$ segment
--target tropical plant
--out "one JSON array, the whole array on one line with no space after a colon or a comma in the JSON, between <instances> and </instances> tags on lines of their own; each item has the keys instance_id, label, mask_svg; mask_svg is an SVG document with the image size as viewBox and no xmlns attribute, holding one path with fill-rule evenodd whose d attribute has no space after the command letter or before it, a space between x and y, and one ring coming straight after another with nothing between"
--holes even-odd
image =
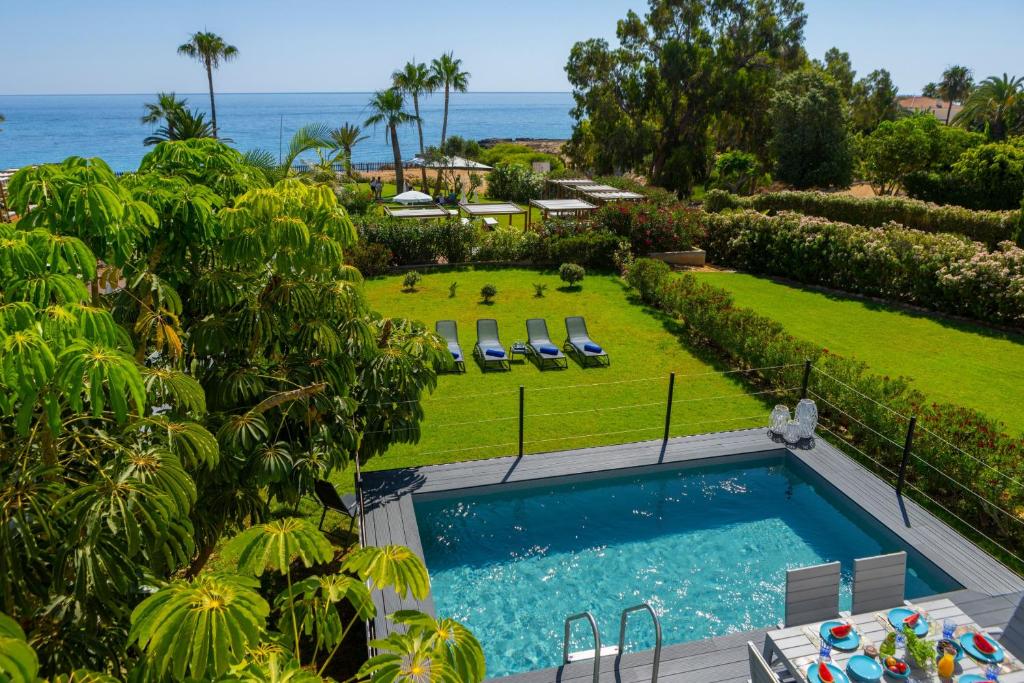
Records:
<instances>
[{"instance_id":1,"label":"tropical plant","mask_svg":"<svg viewBox=\"0 0 1024 683\"><path fill-rule=\"evenodd\" d=\"M559 276L562 281L567 283L567 286L571 288L576 286L576 284L584 279L585 274L585 270L583 266L573 263L563 263L559 268Z\"/></svg>"},{"instance_id":2,"label":"tropical plant","mask_svg":"<svg viewBox=\"0 0 1024 683\"><path fill-rule=\"evenodd\" d=\"M419 147L419 152L422 156L425 151L422 121L420 114L419 100L421 95L429 94L433 92L437 84L435 77L425 63L419 63L414 60L406 63L402 69L393 72L392 77L393 86L412 98L414 114L416 118ZM426 167L421 165L422 183L425 188L427 184Z\"/></svg>"},{"instance_id":3,"label":"tropical plant","mask_svg":"<svg viewBox=\"0 0 1024 683\"><path fill-rule=\"evenodd\" d=\"M449 286L449 298L455 298L457 294L458 285L458 281L452 281Z\"/></svg>"},{"instance_id":4,"label":"tropical plant","mask_svg":"<svg viewBox=\"0 0 1024 683\"><path fill-rule=\"evenodd\" d=\"M189 41L179 46L177 50L178 54L193 59L202 65L206 73L210 99L212 130L214 139L218 137L218 131L213 82L213 70L217 69L224 62L232 61L237 58L239 51L235 46L227 44L220 36L211 32L202 31L194 33L190 36Z\"/></svg>"},{"instance_id":5,"label":"tropical plant","mask_svg":"<svg viewBox=\"0 0 1024 683\"><path fill-rule=\"evenodd\" d=\"M544 283L533 283L534 291L534 298L544 298L548 285Z\"/></svg>"},{"instance_id":6,"label":"tropical plant","mask_svg":"<svg viewBox=\"0 0 1024 683\"><path fill-rule=\"evenodd\" d=\"M350 123L346 123L341 126L333 129L329 133L329 135L336 158L340 156L348 177L352 178L352 156L355 145L367 139L367 136L363 135L360 127Z\"/></svg>"},{"instance_id":7,"label":"tropical plant","mask_svg":"<svg viewBox=\"0 0 1024 683\"><path fill-rule=\"evenodd\" d=\"M942 97L939 84L935 82L928 82L922 89L921 96L926 98L939 99Z\"/></svg>"},{"instance_id":8,"label":"tropical plant","mask_svg":"<svg viewBox=\"0 0 1024 683\"><path fill-rule=\"evenodd\" d=\"M202 138L216 138L212 125L206 121L204 113L189 109L182 109L167 112L164 125L159 127L153 134L144 138L143 144L147 146L155 145L167 141L178 141ZM227 138L222 138L222 142L232 142Z\"/></svg>"},{"instance_id":9,"label":"tropical plant","mask_svg":"<svg viewBox=\"0 0 1024 683\"><path fill-rule=\"evenodd\" d=\"M440 144L440 148L444 149L446 144L449 112L450 92L466 92L471 74L462 70L462 60L454 58L453 52L448 52L433 60L430 66L430 76L434 88L443 89L444 93L443 118Z\"/></svg>"},{"instance_id":10,"label":"tropical plant","mask_svg":"<svg viewBox=\"0 0 1024 683\"><path fill-rule=\"evenodd\" d=\"M947 103L947 111L945 121L948 126L950 122L954 103L963 103L971 93L974 87L972 71L967 66L955 65L947 68L942 74L942 78L938 85L937 92Z\"/></svg>"},{"instance_id":11,"label":"tropical plant","mask_svg":"<svg viewBox=\"0 0 1024 683\"><path fill-rule=\"evenodd\" d=\"M252 150L246 153L246 161L261 171L271 186L296 173L295 165L301 155L310 151L322 152L335 146L332 130L324 123L314 123L301 126L292 136L284 156L276 160L271 152L260 149ZM315 180L323 181L334 178L332 167L333 159L320 155L320 164L307 164L307 173L312 173Z\"/></svg>"},{"instance_id":12,"label":"tropical plant","mask_svg":"<svg viewBox=\"0 0 1024 683\"><path fill-rule=\"evenodd\" d=\"M363 124L367 126L381 124L385 125L386 137L391 142L394 158L396 185L399 192L404 191L404 180L402 159L397 129L403 125L418 121L418 117L405 111L404 97L401 91L392 88L376 92L371 99L368 106L372 113Z\"/></svg>"},{"instance_id":13,"label":"tropical plant","mask_svg":"<svg viewBox=\"0 0 1024 683\"><path fill-rule=\"evenodd\" d=\"M174 117L179 115L187 109L187 99L177 97L175 93L159 92L156 102L144 104L145 113L141 118L141 123L147 125L157 124L163 122L168 139L180 139L175 137L174 124Z\"/></svg>"},{"instance_id":14,"label":"tropical plant","mask_svg":"<svg viewBox=\"0 0 1024 683\"><path fill-rule=\"evenodd\" d=\"M1004 73L1002 77L991 76L980 83L965 101L962 109L953 120L954 124L984 131L994 140L999 141L1016 134L1024 133L1024 77L1010 77Z\"/></svg>"},{"instance_id":15,"label":"tropical plant","mask_svg":"<svg viewBox=\"0 0 1024 683\"><path fill-rule=\"evenodd\" d=\"M480 294L484 303L490 304L492 300L498 293L497 287L493 284L487 283L481 289Z\"/></svg>"}]
</instances>

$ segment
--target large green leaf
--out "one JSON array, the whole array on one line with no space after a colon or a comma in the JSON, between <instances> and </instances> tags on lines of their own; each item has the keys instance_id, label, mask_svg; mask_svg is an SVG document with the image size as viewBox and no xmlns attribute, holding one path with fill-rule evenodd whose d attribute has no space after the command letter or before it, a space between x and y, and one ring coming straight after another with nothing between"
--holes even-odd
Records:
<instances>
[{"instance_id":1,"label":"large green leaf","mask_svg":"<svg viewBox=\"0 0 1024 683\"><path fill-rule=\"evenodd\" d=\"M349 602L361 620L372 619L377 613L366 584L352 576L338 574L327 576L314 576L299 582L281 592L274 602L279 615L278 629L290 646L295 647L290 641L295 630L292 626L291 616L294 612L300 634L313 638L319 647L329 649L341 642L344 627L337 606L342 601Z\"/></svg>"},{"instance_id":2,"label":"large green leaf","mask_svg":"<svg viewBox=\"0 0 1024 683\"><path fill-rule=\"evenodd\" d=\"M472 633L461 623L450 618L435 619L428 614L411 610L394 612L390 617L397 623L405 625L410 633L417 632L423 635L429 647L440 652L452 670L456 672L459 680L464 682L483 681L486 671L486 662L482 646Z\"/></svg>"},{"instance_id":3,"label":"large green leaf","mask_svg":"<svg viewBox=\"0 0 1024 683\"><path fill-rule=\"evenodd\" d=\"M193 412L202 416L206 411L206 401L205 394L199 382L189 375L171 368L144 368L142 372L146 389L151 399L151 403L156 404L166 402L185 412Z\"/></svg>"},{"instance_id":4,"label":"large green leaf","mask_svg":"<svg viewBox=\"0 0 1024 683\"><path fill-rule=\"evenodd\" d=\"M268 570L284 573L288 572L292 563L300 559L305 567L328 562L333 558L333 549L326 537L309 521L299 518L285 518L257 525L240 533L228 542L225 548L227 552L238 556L238 570L248 575L260 576Z\"/></svg>"},{"instance_id":5,"label":"large green leaf","mask_svg":"<svg viewBox=\"0 0 1024 683\"><path fill-rule=\"evenodd\" d=\"M187 671L193 679L222 676L245 656L247 648L255 646L264 634L270 607L258 592L259 583L252 579L227 574L210 573L191 582L177 581L141 602L132 613L129 643L138 643L154 671L160 676L169 675L179 681L185 680Z\"/></svg>"},{"instance_id":6,"label":"large green leaf","mask_svg":"<svg viewBox=\"0 0 1024 683\"><path fill-rule=\"evenodd\" d=\"M392 633L387 638L371 641L370 645L381 653L365 662L359 671L359 676L370 678L376 683L476 683L471 680L461 680L456 672L448 664L442 652L433 647L430 639L418 631L413 633Z\"/></svg>"},{"instance_id":7,"label":"large green leaf","mask_svg":"<svg viewBox=\"0 0 1024 683\"><path fill-rule=\"evenodd\" d=\"M81 412L83 408L83 393L87 392L92 415L99 416L109 404L119 422L127 419L130 400L137 414L143 414L145 405L145 387L138 364L129 355L102 345L79 342L71 345L61 353L55 379L65 394L72 409Z\"/></svg>"},{"instance_id":8,"label":"large green leaf","mask_svg":"<svg viewBox=\"0 0 1024 683\"><path fill-rule=\"evenodd\" d=\"M33 649L23 639L0 637L0 680L4 683L36 683L39 666L38 659Z\"/></svg>"},{"instance_id":9,"label":"large green leaf","mask_svg":"<svg viewBox=\"0 0 1024 683\"><path fill-rule=\"evenodd\" d=\"M421 559L405 546L389 545L382 547L363 547L349 555L343 566L344 570L356 573L361 579L371 579L377 588L393 588L402 598L410 594L419 599L425 598L429 592L430 584L428 572Z\"/></svg>"}]
</instances>

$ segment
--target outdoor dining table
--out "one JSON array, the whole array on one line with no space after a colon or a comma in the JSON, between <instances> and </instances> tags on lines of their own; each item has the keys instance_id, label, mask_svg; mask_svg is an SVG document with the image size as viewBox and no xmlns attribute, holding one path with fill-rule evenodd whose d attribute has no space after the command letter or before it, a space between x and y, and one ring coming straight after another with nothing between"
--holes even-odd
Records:
<instances>
[{"instance_id":1,"label":"outdoor dining table","mask_svg":"<svg viewBox=\"0 0 1024 683\"><path fill-rule=\"evenodd\" d=\"M798 683L806 683L808 668L819 661L820 641L819 630L824 621L771 631L767 634L764 655L770 664L778 656ZM887 620L888 609L882 611L837 618L853 624L862 639L856 650L847 652L832 648L830 655L833 664L848 674L847 663L852 656L862 654L866 645L880 646L892 629ZM955 639L965 632L984 631L967 615L948 598L893 606L908 607L920 612L929 620L930 630L927 640L936 642L940 639L943 622L948 619L956 624ZM1005 658L1001 664L998 676L999 683L1024 683L1024 664L1004 648ZM985 677L987 667L965 653L957 665L952 681L957 681L962 674L972 674ZM927 672L911 664L910 681L922 683L926 681L949 681L938 676L934 665ZM898 679L882 676L885 683L897 683Z\"/></svg>"}]
</instances>

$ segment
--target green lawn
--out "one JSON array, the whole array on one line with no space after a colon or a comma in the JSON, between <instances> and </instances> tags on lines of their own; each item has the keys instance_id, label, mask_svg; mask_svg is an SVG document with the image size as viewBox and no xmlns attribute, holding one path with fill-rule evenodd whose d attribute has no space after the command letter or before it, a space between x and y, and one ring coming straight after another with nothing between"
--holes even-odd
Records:
<instances>
[{"instance_id":1,"label":"green lawn","mask_svg":"<svg viewBox=\"0 0 1024 683\"><path fill-rule=\"evenodd\" d=\"M677 372L671 434L680 435L742 428L766 424L769 402L745 395L746 390L734 376L723 376L683 347L671 330L672 322L632 302L618 277L589 274L578 291L564 291L556 273L517 269L463 270L426 274L415 293L403 293L400 275L370 280L364 285L372 307L386 315L421 320L432 329L436 319L456 319L464 352L470 357L475 340L475 322L477 318L495 317L505 346L525 338L525 319L544 316L556 345L564 341L564 316L585 314L592 337L606 348L613 360L610 368L582 369L570 360L569 369L540 372L533 364L513 363L512 372L483 372L469 357L466 375L442 375L437 391L424 402L426 418L422 426L423 439L417 445L396 445L384 456L372 460L367 469L380 469L510 455L516 453L518 434L518 386L525 386L525 452L532 453L660 438L664 425L668 373ZM481 303L479 290L486 283L493 283L499 291L493 306ZM536 299L532 283L548 284L546 296ZM449 283L459 282L456 298L449 298ZM348 475L340 484L351 486Z\"/></svg>"},{"instance_id":2,"label":"green lawn","mask_svg":"<svg viewBox=\"0 0 1024 683\"><path fill-rule=\"evenodd\" d=\"M782 323L792 335L820 344L834 353L863 360L879 373L912 378L914 385L931 400L946 401L974 408L1004 421L1013 434L1024 432L1024 401L1020 400L1024 379L1024 337L856 299L842 297L778 283L768 279L737 273L700 273L697 277L733 292L737 305L751 308Z\"/></svg>"}]
</instances>

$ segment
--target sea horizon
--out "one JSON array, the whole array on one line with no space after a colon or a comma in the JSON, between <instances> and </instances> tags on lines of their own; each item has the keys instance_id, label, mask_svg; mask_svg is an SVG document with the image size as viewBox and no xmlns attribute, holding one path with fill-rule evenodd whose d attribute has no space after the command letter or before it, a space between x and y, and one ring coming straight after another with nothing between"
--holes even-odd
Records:
<instances>
[{"instance_id":1,"label":"sea horizon","mask_svg":"<svg viewBox=\"0 0 1024 683\"><path fill-rule=\"evenodd\" d=\"M141 124L144 103L154 101L153 93L0 95L0 111L7 119L0 127L0 169L60 161L70 156L101 157L116 171L133 171L150 148L143 145L143 139L154 132L157 127ZM290 136L303 125L322 122L336 127L344 123L364 124L370 92L353 91L256 93L228 92L216 94L218 124L222 137L229 138L233 146L242 151L262 148L276 155L287 147ZM572 129L572 96L568 91L476 91L451 94L448 133L470 139L503 138L568 139ZM354 147L353 162L390 161L394 158L383 127L364 127L368 139ZM443 93L422 97L420 103L426 146L439 144L443 113ZM399 138L404 160L418 152L418 136L414 124L400 130ZM208 114L209 98L206 92L176 94L187 99L189 106ZM306 160L316 160L315 152L301 157Z\"/></svg>"}]
</instances>

